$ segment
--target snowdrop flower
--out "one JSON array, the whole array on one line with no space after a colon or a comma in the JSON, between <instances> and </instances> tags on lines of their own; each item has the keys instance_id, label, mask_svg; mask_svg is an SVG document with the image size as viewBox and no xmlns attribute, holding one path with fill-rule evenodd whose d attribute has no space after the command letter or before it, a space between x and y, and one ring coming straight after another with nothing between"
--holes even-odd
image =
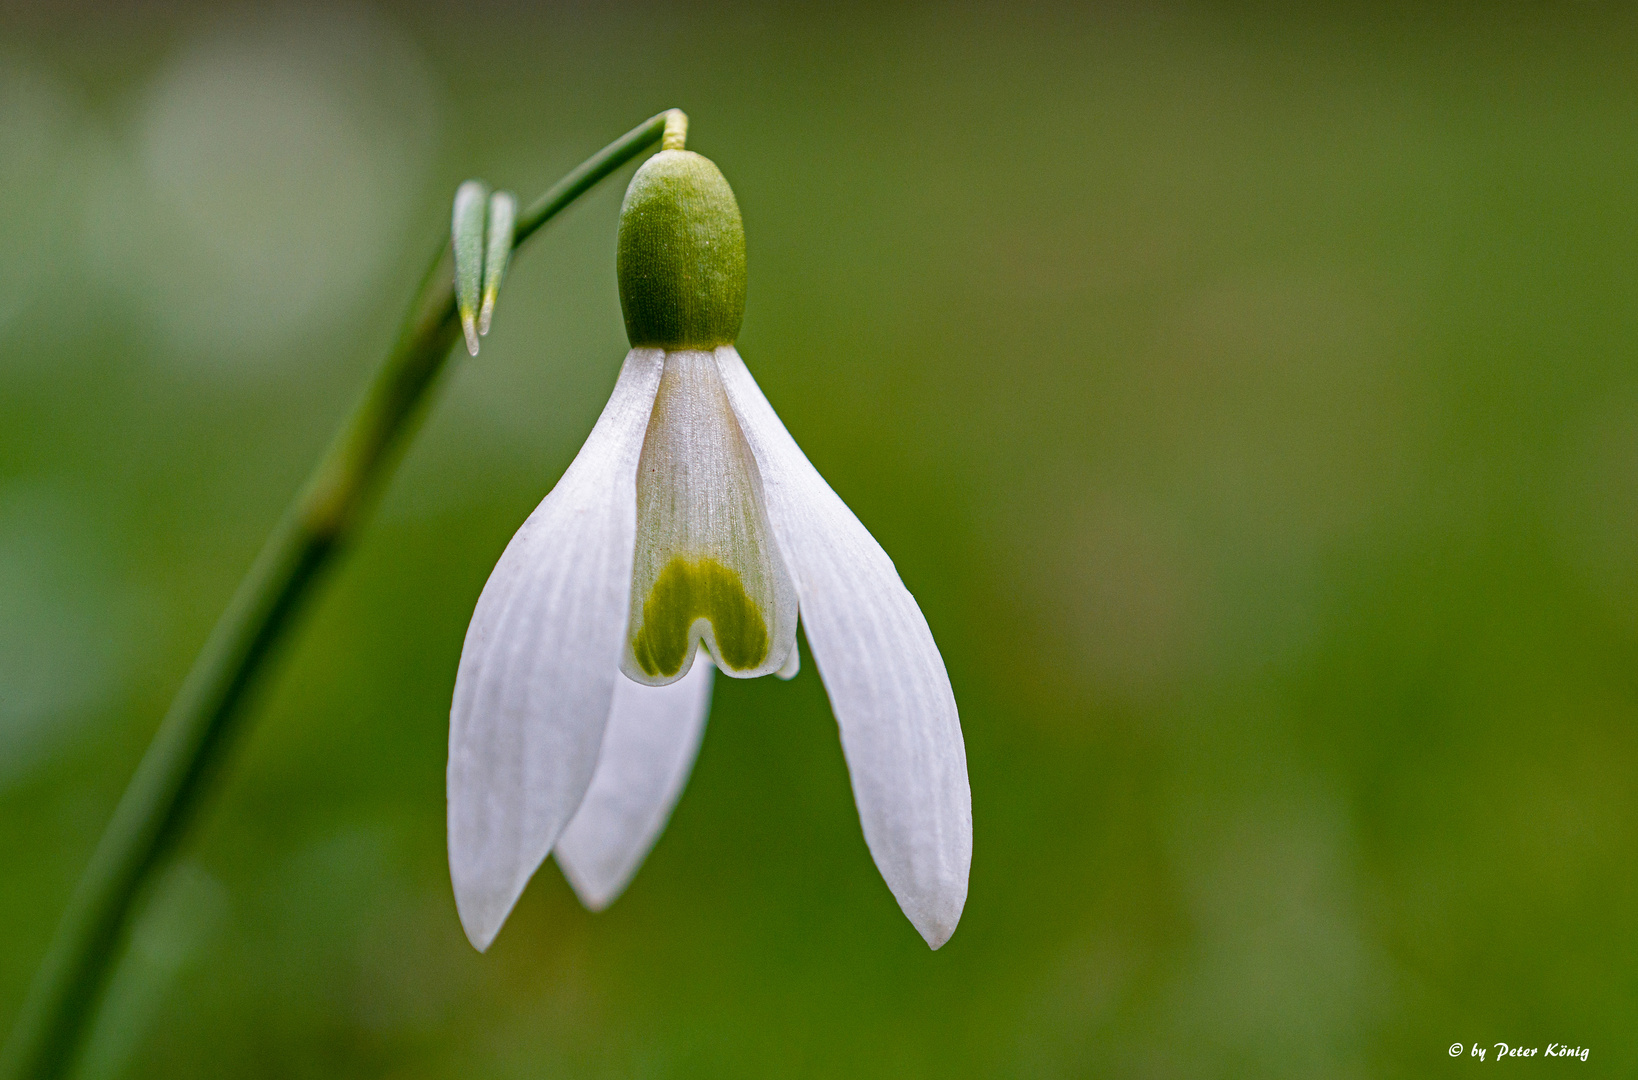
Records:
<instances>
[{"instance_id":1,"label":"snowdrop flower","mask_svg":"<svg viewBox=\"0 0 1638 1080\"><path fill-rule=\"evenodd\" d=\"M744 239L740 212L727 182L712 161L680 149L664 149L639 168L625 196L617 244L620 293L631 346L608 404L574 462L510 542L482 592L465 639L452 705L448 775L449 855L459 915L473 945L487 948L536 869L551 852L586 906L600 910L623 890L663 827L694 763L716 669L732 677L796 674L799 618L837 719L867 846L907 917L935 950L952 934L965 902L971 850L971 810L963 740L950 683L925 619L884 551L811 465L781 423L734 348L745 305Z\"/></svg>"}]
</instances>

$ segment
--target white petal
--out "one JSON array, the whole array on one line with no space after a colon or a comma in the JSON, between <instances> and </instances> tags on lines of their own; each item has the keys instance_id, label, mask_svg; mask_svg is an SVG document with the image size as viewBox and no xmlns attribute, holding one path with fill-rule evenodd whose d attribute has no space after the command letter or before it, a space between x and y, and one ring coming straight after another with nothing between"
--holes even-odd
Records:
<instances>
[{"instance_id":1,"label":"white petal","mask_svg":"<svg viewBox=\"0 0 1638 1080\"><path fill-rule=\"evenodd\" d=\"M726 395L713 353L694 350L668 351L639 463L636 488L637 528L627 647L621 663L626 676L642 684L662 685L685 674L702 640L721 671L745 679L781 670L794 643L798 616L797 595L769 524L757 464Z\"/></svg>"},{"instance_id":2,"label":"white petal","mask_svg":"<svg viewBox=\"0 0 1638 1080\"><path fill-rule=\"evenodd\" d=\"M622 676L616 679L612 707L594 777L581 805L554 847L554 856L582 902L593 911L602 910L622 893L661 833L682 792L697 755L708 712L714 667L709 658L701 655L684 678L663 686L644 686Z\"/></svg>"},{"instance_id":3,"label":"white petal","mask_svg":"<svg viewBox=\"0 0 1638 1080\"><path fill-rule=\"evenodd\" d=\"M733 347L715 351L723 382L759 465L771 523L795 580L808 643L838 721L866 841L879 870L910 920L935 950L952 934L965 902L971 853L971 807L963 738L947 673L922 613L881 547L816 471L783 426Z\"/></svg>"},{"instance_id":4,"label":"white petal","mask_svg":"<svg viewBox=\"0 0 1638 1080\"><path fill-rule=\"evenodd\" d=\"M482 591L463 646L452 705L448 773L449 863L460 917L470 940L480 950L487 948L527 883L582 800L593 775L614 690L624 635L635 528L635 470L663 363L660 350L631 350L612 396L584 446L556 486L513 537Z\"/></svg>"}]
</instances>

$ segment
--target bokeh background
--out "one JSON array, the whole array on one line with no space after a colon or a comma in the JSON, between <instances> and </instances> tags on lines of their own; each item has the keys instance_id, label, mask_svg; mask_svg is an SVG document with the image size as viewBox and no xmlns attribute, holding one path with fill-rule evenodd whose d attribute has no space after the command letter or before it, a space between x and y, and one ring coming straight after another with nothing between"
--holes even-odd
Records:
<instances>
[{"instance_id":1,"label":"bokeh background","mask_svg":"<svg viewBox=\"0 0 1638 1080\"><path fill-rule=\"evenodd\" d=\"M541 234L517 263L481 358L456 362L375 518L306 621L206 817L142 914L79 1072L82 1077L1422 1076L1481 1066L1447 1057L1451 1042L1588 1046L1594 1073L1638 1071L1638 77L1638 9L1614 3L1502 2L1460 6L1126 5L1100 10L879 5L804 13L785 7L4 5L0 24L0 1024L9 1025L75 878L168 700L227 597L384 350L462 179L476 175L530 198L592 151L665 106L691 112L691 145L723 166L746 216L752 281L741 351L810 457L893 555L940 641L963 714L976 820L970 899L955 938L931 954L898 910L865 851L824 690L809 664L794 683L721 681L699 763L669 827L628 893L606 914L588 915L548 863L486 957L467 946L455 916L442 847L447 706L464 628L488 569L589 432L625 350L612 261L623 172Z\"/></svg>"}]
</instances>

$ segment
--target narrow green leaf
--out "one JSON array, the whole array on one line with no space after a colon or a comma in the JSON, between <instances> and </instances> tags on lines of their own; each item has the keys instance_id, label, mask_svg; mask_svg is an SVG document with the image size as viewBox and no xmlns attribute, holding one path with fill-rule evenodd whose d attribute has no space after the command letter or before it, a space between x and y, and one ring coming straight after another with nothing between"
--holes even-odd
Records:
<instances>
[{"instance_id":1,"label":"narrow green leaf","mask_svg":"<svg viewBox=\"0 0 1638 1080\"><path fill-rule=\"evenodd\" d=\"M499 288L505 273L514 242L517 205L515 197L511 193L502 191L493 193L489 202L486 249L483 276L483 295L477 330L482 336L488 333Z\"/></svg>"},{"instance_id":2,"label":"narrow green leaf","mask_svg":"<svg viewBox=\"0 0 1638 1080\"><path fill-rule=\"evenodd\" d=\"M452 223L452 241L455 263L455 289L458 308L470 355L476 356L479 348L476 320L483 270L483 252L488 186L481 181L469 180L460 186L455 196Z\"/></svg>"}]
</instances>

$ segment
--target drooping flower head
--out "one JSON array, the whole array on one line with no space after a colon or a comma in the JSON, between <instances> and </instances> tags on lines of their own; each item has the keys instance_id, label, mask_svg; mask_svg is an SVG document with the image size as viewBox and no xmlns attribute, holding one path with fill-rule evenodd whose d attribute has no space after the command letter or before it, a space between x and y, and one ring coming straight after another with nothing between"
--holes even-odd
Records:
<instances>
[{"instance_id":1,"label":"drooping flower head","mask_svg":"<svg viewBox=\"0 0 1638 1080\"><path fill-rule=\"evenodd\" d=\"M631 347L607 407L569 470L513 538L482 592L463 649L452 708L448 783L451 868L462 922L476 947L486 948L539 864L552 852L586 905L601 909L622 891L659 834L691 770L708 708L713 668L733 677L796 674L799 619L836 714L867 844L900 906L934 949L949 938L964 906L971 849L971 816L964 748L949 679L925 620L882 549L813 468L784 428L734 349L745 308L745 246L739 207L723 175L710 160L677 147L664 149L637 170L622 207L617 259L622 306Z\"/></svg>"}]
</instances>

